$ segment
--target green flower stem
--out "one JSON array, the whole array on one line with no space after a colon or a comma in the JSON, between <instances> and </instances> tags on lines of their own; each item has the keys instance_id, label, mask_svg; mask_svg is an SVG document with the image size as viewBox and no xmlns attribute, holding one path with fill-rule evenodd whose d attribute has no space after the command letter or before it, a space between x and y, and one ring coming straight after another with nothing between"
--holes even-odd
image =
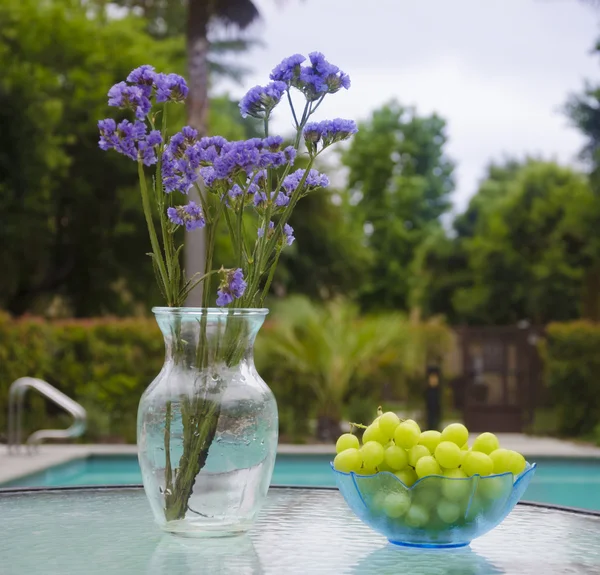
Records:
<instances>
[{"instance_id":1,"label":"green flower stem","mask_svg":"<svg viewBox=\"0 0 600 575\"><path fill-rule=\"evenodd\" d=\"M282 249L283 249L283 242L282 245L277 249L274 261L270 268L269 275L265 283L259 303L259 307L263 307L263 302L269 291L270 286L272 282Z\"/></svg>"},{"instance_id":2,"label":"green flower stem","mask_svg":"<svg viewBox=\"0 0 600 575\"><path fill-rule=\"evenodd\" d=\"M140 183L140 187L142 199L142 205L149 233L152 250L154 259L159 271L160 278L162 282L168 306L173 306L173 299L163 258L153 221L151 208L142 160L138 160L138 172Z\"/></svg>"},{"instance_id":3,"label":"green flower stem","mask_svg":"<svg viewBox=\"0 0 600 575\"><path fill-rule=\"evenodd\" d=\"M174 297L179 291L179 282L181 278L174 276L174 265L173 267L174 254L173 235L168 232L168 223L165 211L165 196L162 183L162 145L161 149L157 155L157 161L154 188L159 214L166 264L169 281L172 287L172 296ZM167 105L163 105L163 112L161 120L161 133L164 145L166 136L167 116Z\"/></svg>"},{"instance_id":4,"label":"green flower stem","mask_svg":"<svg viewBox=\"0 0 600 575\"><path fill-rule=\"evenodd\" d=\"M172 402L168 400L166 404L165 423L165 429L164 444L166 461L165 462L165 489L171 492L173 491L172 474L172 469L170 453L171 430L172 412Z\"/></svg>"},{"instance_id":5,"label":"green flower stem","mask_svg":"<svg viewBox=\"0 0 600 575\"><path fill-rule=\"evenodd\" d=\"M167 521L179 520L185 517L196 479L206 462L208 451L216 433L218 419L220 414L220 408L218 402L207 400L187 400L181 405L184 434L183 453L181 457L173 489L165 495L165 517Z\"/></svg>"}]
</instances>

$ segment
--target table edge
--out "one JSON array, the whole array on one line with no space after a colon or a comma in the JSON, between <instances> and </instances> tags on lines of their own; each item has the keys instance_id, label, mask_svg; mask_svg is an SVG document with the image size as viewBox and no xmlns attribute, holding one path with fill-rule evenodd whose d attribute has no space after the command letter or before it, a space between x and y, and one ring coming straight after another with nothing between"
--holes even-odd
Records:
<instances>
[{"instance_id":1,"label":"table edge","mask_svg":"<svg viewBox=\"0 0 600 575\"><path fill-rule=\"evenodd\" d=\"M124 484L122 485L91 485L63 486L51 487L47 486L17 487L0 488L0 498L7 495L25 494L29 493L64 492L99 491L136 491L143 490L143 485L139 484ZM579 515L596 517L600 517L600 511L574 507L545 503L529 501L519 501L517 505L527 507L554 510ZM337 487L321 486L281 485L271 485L269 490L298 490L321 491L338 491Z\"/></svg>"}]
</instances>

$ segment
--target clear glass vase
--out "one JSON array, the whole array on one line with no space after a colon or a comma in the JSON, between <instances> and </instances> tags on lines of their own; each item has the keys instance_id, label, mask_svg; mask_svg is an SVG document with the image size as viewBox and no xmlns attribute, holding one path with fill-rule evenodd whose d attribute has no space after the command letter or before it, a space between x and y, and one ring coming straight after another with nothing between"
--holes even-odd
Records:
<instances>
[{"instance_id":1,"label":"clear glass vase","mask_svg":"<svg viewBox=\"0 0 600 575\"><path fill-rule=\"evenodd\" d=\"M156 522L166 531L189 536L224 536L246 531L252 524L266 496L274 466L278 434L277 406L272 392L256 371L253 358L253 342L269 310L262 309L161 308L153 308L165 340L166 358L162 370L142 395L138 412L138 454L144 485Z\"/></svg>"}]
</instances>

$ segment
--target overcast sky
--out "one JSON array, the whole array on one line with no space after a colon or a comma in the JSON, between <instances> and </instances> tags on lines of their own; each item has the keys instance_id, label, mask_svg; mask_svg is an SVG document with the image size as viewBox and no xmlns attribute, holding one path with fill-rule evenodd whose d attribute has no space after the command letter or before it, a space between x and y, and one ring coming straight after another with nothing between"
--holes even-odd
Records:
<instances>
[{"instance_id":1,"label":"overcast sky","mask_svg":"<svg viewBox=\"0 0 600 575\"><path fill-rule=\"evenodd\" d=\"M508 153L514 155L535 154L573 164L583 141L560 112L568 94L581 90L585 77L600 82L600 59L592 55L591 50L599 33L600 12L575 0L255 0L262 13L262 21L250 33L266 44L244 55L241 63L253 69L242 88L223 86L239 97L250 86L267 83L270 69L285 56L319 50L351 76L352 88L330 97L321 106L319 119L334 117L366 118L373 109L395 97L405 105L415 105L421 113L437 112L447 120L449 140L447 152L457 163L457 187L454 198L456 208L462 209L474 191L487 163ZM288 119L281 114L276 129L287 133Z\"/></svg>"}]
</instances>

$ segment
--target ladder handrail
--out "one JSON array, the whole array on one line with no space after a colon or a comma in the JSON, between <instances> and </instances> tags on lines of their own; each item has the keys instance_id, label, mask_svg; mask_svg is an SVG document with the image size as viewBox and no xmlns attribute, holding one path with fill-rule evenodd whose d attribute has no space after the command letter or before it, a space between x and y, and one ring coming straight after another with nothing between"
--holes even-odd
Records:
<instances>
[{"instance_id":1,"label":"ladder handrail","mask_svg":"<svg viewBox=\"0 0 600 575\"><path fill-rule=\"evenodd\" d=\"M87 412L81 405L47 382L38 378L22 377L13 382L9 389L8 416L8 447L9 453L14 447L17 451L21 444L23 400L27 389L34 389L74 417L74 423L65 430L39 430L30 435L25 442L29 446L37 446L44 439L66 439L81 436L86 428Z\"/></svg>"}]
</instances>

